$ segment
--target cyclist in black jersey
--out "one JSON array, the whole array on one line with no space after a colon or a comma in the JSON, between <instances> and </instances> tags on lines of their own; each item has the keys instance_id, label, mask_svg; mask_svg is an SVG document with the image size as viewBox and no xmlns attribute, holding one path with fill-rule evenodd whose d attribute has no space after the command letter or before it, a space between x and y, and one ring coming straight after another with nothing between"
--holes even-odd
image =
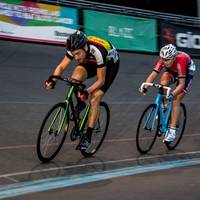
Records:
<instances>
[{"instance_id":1,"label":"cyclist in black jersey","mask_svg":"<svg viewBox=\"0 0 200 200\"><path fill-rule=\"evenodd\" d=\"M96 81L91 85L85 89L83 93L79 94L78 103L77 107L84 107L85 103L83 103L87 98L89 93L91 95L90 100L90 110L88 118L88 127L86 137L81 141L80 148L85 151L90 145L91 141L92 133L99 111L99 104L102 98L114 80L118 72L119 66L119 56L117 51L111 43L103 39L92 36L88 37L81 31L76 31L75 33L71 34L68 38L66 42L66 54L63 59L54 70L53 75L60 76L63 72L70 64L73 58L78 61L78 65L74 69L71 76L72 80L82 82L89 78L96 76ZM47 90L53 89L55 85L57 80L54 78L50 78L45 82L45 86Z\"/></svg>"}]
</instances>

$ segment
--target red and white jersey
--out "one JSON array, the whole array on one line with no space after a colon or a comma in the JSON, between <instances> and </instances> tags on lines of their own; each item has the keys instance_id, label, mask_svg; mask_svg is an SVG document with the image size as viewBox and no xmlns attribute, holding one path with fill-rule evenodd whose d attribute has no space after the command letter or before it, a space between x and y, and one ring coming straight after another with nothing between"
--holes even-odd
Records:
<instances>
[{"instance_id":1,"label":"red and white jersey","mask_svg":"<svg viewBox=\"0 0 200 200\"><path fill-rule=\"evenodd\" d=\"M183 52L179 52L176 56L175 60L171 68L166 68L168 72L170 72L175 75L176 78L185 78L190 72L190 71L192 67L194 72L196 68L192 60L189 55ZM156 63L155 68L154 66L154 71L155 71L159 73L165 66L162 60L163 59L159 59Z\"/></svg>"}]
</instances>

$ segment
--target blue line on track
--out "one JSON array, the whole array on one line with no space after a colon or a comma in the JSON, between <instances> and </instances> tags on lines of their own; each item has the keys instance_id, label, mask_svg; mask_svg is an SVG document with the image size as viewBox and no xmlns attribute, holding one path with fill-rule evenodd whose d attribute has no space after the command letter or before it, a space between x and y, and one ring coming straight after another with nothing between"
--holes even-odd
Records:
<instances>
[{"instance_id":1,"label":"blue line on track","mask_svg":"<svg viewBox=\"0 0 200 200\"><path fill-rule=\"evenodd\" d=\"M11 184L0 187L0 199L22 195L36 192L40 192L49 190L53 189L57 189L88 183L119 177L132 175L139 174L147 172L151 172L160 170L164 170L173 168L184 167L195 165L199 165L200 163L200 159L187 159L183 160L180 160L164 162L161 163L149 164L141 166L137 166L118 169L113 170L109 170L101 172L91 173L86 174L61 177L57 177L53 178L38 180Z\"/></svg>"}]
</instances>

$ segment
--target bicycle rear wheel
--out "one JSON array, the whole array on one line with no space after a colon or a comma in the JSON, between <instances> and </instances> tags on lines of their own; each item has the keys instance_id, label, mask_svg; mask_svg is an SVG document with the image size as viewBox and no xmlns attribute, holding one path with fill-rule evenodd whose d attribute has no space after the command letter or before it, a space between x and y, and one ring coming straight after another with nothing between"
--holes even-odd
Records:
<instances>
[{"instance_id":1,"label":"bicycle rear wheel","mask_svg":"<svg viewBox=\"0 0 200 200\"><path fill-rule=\"evenodd\" d=\"M154 144L156 140L156 138L158 134L160 123L160 115L158 114L156 114L156 109L157 105L155 104L150 104L144 111L140 118L137 129L136 138L136 144L137 148L140 153L145 154L150 151ZM154 121L154 125L152 125L153 123Z\"/></svg>"},{"instance_id":2,"label":"bicycle rear wheel","mask_svg":"<svg viewBox=\"0 0 200 200\"><path fill-rule=\"evenodd\" d=\"M69 128L69 116L66 109L66 104L62 103L58 103L52 107L46 115L44 119L40 128L37 140L37 154L39 159L43 162L47 162L51 160L57 155L61 148L63 144L66 137L67 132Z\"/></svg>"},{"instance_id":3,"label":"bicycle rear wheel","mask_svg":"<svg viewBox=\"0 0 200 200\"><path fill-rule=\"evenodd\" d=\"M187 117L186 108L184 104L182 102L180 105L180 111L179 120L178 120L176 128L177 128L176 134L176 138L173 142L167 143L165 143L168 149L171 150L175 149L180 142L184 133L185 128L186 124Z\"/></svg>"},{"instance_id":4,"label":"bicycle rear wheel","mask_svg":"<svg viewBox=\"0 0 200 200\"><path fill-rule=\"evenodd\" d=\"M88 157L94 155L98 150L102 144L104 140L107 133L108 128L110 119L110 111L108 105L104 102L100 102L100 110L99 117L96 123L92 134L91 145L86 151L84 150L80 150L83 156ZM85 133L87 129L87 125L85 128Z\"/></svg>"}]
</instances>

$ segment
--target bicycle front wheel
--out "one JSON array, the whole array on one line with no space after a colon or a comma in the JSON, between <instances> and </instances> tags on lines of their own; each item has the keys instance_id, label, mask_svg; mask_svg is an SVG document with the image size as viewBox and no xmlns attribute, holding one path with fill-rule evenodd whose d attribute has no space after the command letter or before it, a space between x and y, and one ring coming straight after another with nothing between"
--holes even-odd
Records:
<instances>
[{"instance_id":1,"label":"bicycle front wheel","mask_svg":"<svg viewBox=\"0 0 200 200\"><path fill-rule=\"evenodd\" d=\"M156 140L156 138L158 134L160 122L160 116L157 112L156 114L156 109L157 105L155 104L151 104L144 110L143 114L142 114L138 124L136 136L136 144L137 148L140 153L145 154L150 151L154 144Z\"/></svg>"},{"instance_id":2,"label":"bicycle front wheel","mask_svg":"<svg viewBox=\"0 0 200 200\"><path fill-rule=\"evenodd\" d=\"M176 139L172 142L169 143L165 143L168 149L171 150L175 149L180 142L184 133L185 128L186 124L187 117L186 108L184 104L182 102L180 105L180 110L179 119L176 126Z\"/></svg>"},{"instance_id":3,"label":"bicycle front wheel","mask_svg":"<svg viewBox=\"0 0 200 200\"><path fill-rule=\"evenodd\" d=\"M90 147L85 151L86 150L81 150L82 155L86 156L84 157L89 157L95 154L98 150L102 144L106 136L109 124L110 118L110 111L108 105L104 102L100 102L100 111L98 119L93 130L92 136L91 143ZM86 132L87 127L86 125L85 130Z\"/></svg>"},{"instance_id":4,"label":"bicycle front wheel","mask_svg":"<svg viewBox=\"0 0 200 200\"><path fill-rule=\"evenodd\" d=\"M66 104L62 103L58 103L52 107L45 117L40 128L37 140L37 154L39 159L43 162L47 162L53 159L57 154L60 150L64 142L69 126L69 119L68 114L66 108Z\"/></svg>"}]
</instances>

